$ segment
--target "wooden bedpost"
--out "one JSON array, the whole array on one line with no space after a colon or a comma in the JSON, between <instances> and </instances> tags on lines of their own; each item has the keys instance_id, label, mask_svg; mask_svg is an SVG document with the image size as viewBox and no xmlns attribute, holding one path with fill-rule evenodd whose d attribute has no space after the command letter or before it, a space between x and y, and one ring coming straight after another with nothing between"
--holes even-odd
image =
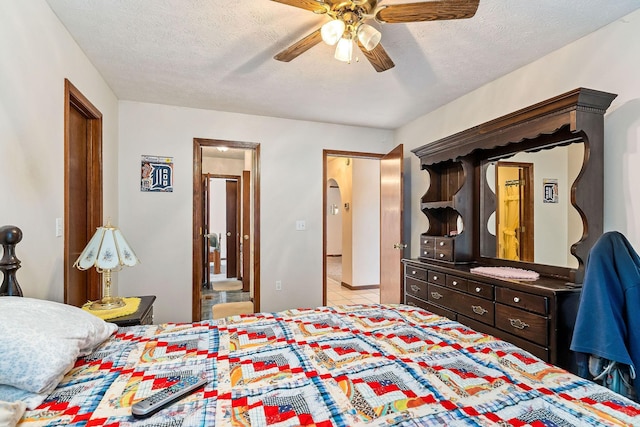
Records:
<instances>
[{"instance_id":1,"label":"wooden bedpost","mask_svg":"<svg viewBox=\"0 0 640 427\"><path fill-rule=\"evenodd\" d=\"M0 269L4 274L4 279L0 288L0 296L23 296L21 289L16 278L16 272L20 267L21 261L15 256L15 245L22 240L22 231L16 226L7 225L0 228L0 242L4 250L2 259L0 259Z\"/></svg>"}]
</instances>

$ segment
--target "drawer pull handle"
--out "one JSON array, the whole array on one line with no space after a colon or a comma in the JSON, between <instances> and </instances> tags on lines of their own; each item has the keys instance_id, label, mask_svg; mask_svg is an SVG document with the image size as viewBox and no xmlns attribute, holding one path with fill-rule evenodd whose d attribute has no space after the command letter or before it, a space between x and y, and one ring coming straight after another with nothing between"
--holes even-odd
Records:
<instances>
[{"instance_id":1,"label":"drawer pull handle","mask_svg":"<svg viewBox=\"0 0 640 427\"><path fill-rule=\"evenodd\" d=\"M408 300L407 305L415 307L417 307L416 304L410 301L409 302Z\"/></svg>"},{"instance_id":2,"label":"drawer pull handle","mask_svg":"<svg viewBox=\"0 0 640 427\"><path fill-rule=\"evenodd\" d=\"M457 281L453 281L452 284L453 286L457 286L458 284L458 282Z\"/></svg>"},{"instance_id":3,"label":"drawer pull handle","mask_svg":"<svg viewBox=\"0 0 640 427\"><path fill-rule=\"evenodd\" d=\"M476 287L475 290L477 293L481 292L481 288L480 287Z\"/></svg>"},{"instance_id":4,"label":"drawer pull handle","mask_svg":"<svg viewBox=\"0 0 640 427\"><path fill-rule=\"evenodd\" d=\"M420 291L420 287L416 286L418 285L411 285L411 290L415 293L416 293Z\"/></svg>"},{"instance_id":5,"label":"drawer pull handle","mask_svg":"<svg viewBox=\"0 0 640 427\"><path fill-rule=\"evenodd\" d=\"M530 326L528 324L524 322L519 319L512 319L510 318L509 320L512 327L522 330Z\"/></svg>"},{"instance_id":6,"label":"drawer pull handle","mask_svg":"<svg viewBox=\"0 0 640 427\"><path fill-rule=\"evenodd\" d=\"M438 280L438 276L436 275L434 275L433 278L434 281L437 281Z\"/></svg>"},{"instance_id":7,"label":"drawer pull handle","mask_svg":"<svg viewBox=\"0 0 640 427\"><path fill-rule=\"evenodd\" d=\"M446 257L445 256L445 254L441 253L439 256L442 258Z\"/></svg>"},{"instance_id":8,"label":"drawer pull handle","mask_svg":"<svg viewBox=\"0 0 640 427\"><path fill-rule=\"evenodd\" d=\"M432 299L433 298L437 300L441 299L443 296L443 295L439 293L434 291L435 292L431 292Z\"/></svg>"},{"instance_id":9,"label":"drawer pull handle","mask_svg":"<svg viewBox=\"0 0 640 427\"><path fill-rule=\"evenodd\" d=\"M442 240L440 243L440 246L444 246L445 244L444 240L443 242Z\"/></svg>"},{"instance_id":10,"label":"drawer pull handle","mask_svg":"<svg viewBox=\"0 0 640 427\"><path fill-rule=\"evenodd\" d=\"M515 303L519 303L520 302L520 298L518 297L514 297L513 300Z\"/></svg>"},{"instance_id":11,"label":"drawer pull handle","mask_svg":"<svg viewBox=\"0 0 640 427\"><path fill-rule=\"evenodd\" d=\"M489 311L480 306L473 305L472 308L473 312L479 315L483 315L487 313Z\"/></svg>"},{"instance_id":12,"label":"drawer pull handle","mask_svg":"<svg viewBox=\"0 0 640 427\"><path fill-rule=\"evenodd\" d=\"M413 269L411 274L413 275L416 275L416 271L414 270Z\"/></svg>"},{"instance_id":13,"label":"drawer pull handle","mask_svg":"<svg viewBox=\"0 0 640 427\"><path fill-rule=\"evenodd\" d=\"M424 255L428 255L430 253L428 251L424 251L423 253Z\"/></svg>"}]
</instances>

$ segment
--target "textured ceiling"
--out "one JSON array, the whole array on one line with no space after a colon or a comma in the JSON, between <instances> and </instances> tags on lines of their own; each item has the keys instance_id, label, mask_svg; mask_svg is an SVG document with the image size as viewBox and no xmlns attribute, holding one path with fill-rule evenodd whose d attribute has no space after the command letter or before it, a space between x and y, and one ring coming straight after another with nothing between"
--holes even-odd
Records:
<instances>
[{"instance_id":1,"label":"textured ceiling","mask_svg":"<svg viewBox=\"0 0 640 427\"><path fill-rule=\"evenodd\" d=\"M274 60L274 55L319 27L329 18L308 11L268 0L221 1L215 0L47 0L50 6L109 84L119 99L314 121L349 124L393 129L577 39L639 8L639 0L481 0L476 14L472 19L401 24L374 24L382 33L382 44L396 65L386 72L377 74L365 58L346 64L333 59L333 48L320 43L288 64ZM381 4L409 3L417 0L385 0Z\"/></svg>"}]
</instances>

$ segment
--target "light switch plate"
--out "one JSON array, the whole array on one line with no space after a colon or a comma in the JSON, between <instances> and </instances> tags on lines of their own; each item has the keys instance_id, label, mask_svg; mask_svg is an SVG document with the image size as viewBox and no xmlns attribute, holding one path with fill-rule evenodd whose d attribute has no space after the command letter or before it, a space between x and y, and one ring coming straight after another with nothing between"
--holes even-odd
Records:
<instances>
[{"instance_id":1,"label":"light switch plate","mask_svg":"<svg viewBox=\"0 0 640 427\"><path fill-rule=\"evenodd\" d=\"M62 218L56 218L55 223L55 236L57 237L61 237L63 234L63 223Z\"/></svg>"}]
</instances>

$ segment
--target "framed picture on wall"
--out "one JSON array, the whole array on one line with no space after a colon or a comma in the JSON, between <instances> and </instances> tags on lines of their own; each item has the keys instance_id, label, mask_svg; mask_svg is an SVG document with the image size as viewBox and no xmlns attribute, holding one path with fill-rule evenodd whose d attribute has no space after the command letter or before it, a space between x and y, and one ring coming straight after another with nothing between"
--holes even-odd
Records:
<instances>
[{"instance_id":1,"label":"framed picture on wall","mask_svg":"<svg viewBox=\"0 0 640 427\"><path fill-rule=\"evenodd\" d=\"M543 203L558 203L558 179L543 179Z\"/></svg>"},{"instance_id":2,"label":"framed picture on wall","mask_svg":"<svg viewBox=\"0 0 640 427\"><path fill-rule=\"evenodd\" d=\"M146 192L173 192L173 157L142 155L141 158L141 191Z\"/></svg>"}]
</instances>

